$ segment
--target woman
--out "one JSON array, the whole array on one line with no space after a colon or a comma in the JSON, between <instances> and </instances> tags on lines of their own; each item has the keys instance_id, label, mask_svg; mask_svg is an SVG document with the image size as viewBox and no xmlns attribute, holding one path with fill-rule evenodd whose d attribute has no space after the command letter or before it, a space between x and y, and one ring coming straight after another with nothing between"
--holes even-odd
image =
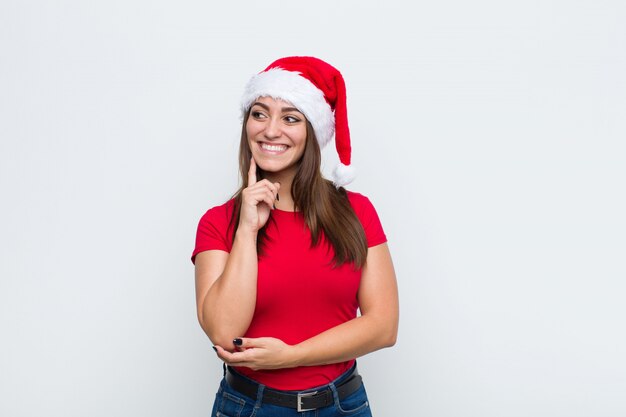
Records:
<instances>
[{"instance_id":1,"label":"woman","mask_svg":"<svg viewBox=\"0 0 626 417\"><path fill-rule=\"evenodd\" d=\"M385 236L376 212L367 198L342 188L351 179L350 144L347 118L344 81L338 70L321 60L310 57L290 57L277 60L248 82L242 102L244 116L239 157L243 185L232 200L208 211L200 220L194 253L198 317L201 326L213 343L217 355L227 366L213 409L213 416L371 416L364 387L356 368L355 358L395 343L398 323L398 301L395 275ZM321 176L321 149L334 135L341 164L332 183Z\"/></svg>"}]
</instances>

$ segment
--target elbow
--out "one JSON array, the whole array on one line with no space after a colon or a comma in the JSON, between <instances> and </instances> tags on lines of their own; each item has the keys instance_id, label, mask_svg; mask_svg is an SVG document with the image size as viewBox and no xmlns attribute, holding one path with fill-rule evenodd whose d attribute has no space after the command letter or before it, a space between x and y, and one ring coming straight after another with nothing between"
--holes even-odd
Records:
<instances>
[{"instance_id":1,"label":"elbow","mask_svg":"<svg viewBox=\"0 0 626 417\"><path fill-rule=\"evenodd\" d=\"M200 326L206 334L210 337L209 327L206 319L202 310L198 308L197 315L198 321L200 325Z\"/></svg>"},{"instance_id":2,"label":"elbow","mask_svg":"<svg viewBox=\"0 0 626 417\"><path fill-rule=\"evenodd\" d=\"M208 323L206 319L203 318L202 313L198 313L198 319L199 323L204 332L210 340L213 345L219 346L227 350L232 351L234 347L232 343L233 338L231 334L221 331Z\"/></svg>"},{"instance_id":3,"label":"elbow","mask_svg":"<svg viewBox=\"0 0 626 417\"><path fill-rule=\"evenodd\" d=\"M219 346L228 351L234 351L235 347L233 343L234 337L226 334L219 334L216 332L209 334L207 331L207 334L214 346Z\"/></svg>"},{"instance_id":4,"label":"elbow","mask_svg":"<svg viewBox=\"0 0 626 417\"><path fill-rule=\"evenodd\" d=\"M392 347L396 344L397 340L397 329L395 329L395 330L388 333L383 341L383 348L387 348Z\"/></svg>"},{"instance_id":5,"label":"elbow","mask_svg":"<svg viewBox=\"0 0 626 417\"><path fill-rule=\"evenodd\" d=\"M398 329L398 323L396 322L388 326L386 331L383 336L382 341L383 348L387 348L391 347L395 345L397 341Z\"/></svg>"},{"instance_id":6,"label":"elbow","mask_svg":"<svg viewBox=\"0 0 626 417\"><path fill-rule=\"evenodd\" d=\"M392 316L384 315L377 316L371 316L371 320L373 320L371 329L375 331L371 332L373 337L372 341L375 350L392 347L396 344L398 332L398 320Z\"/></svg>"},{"instance_id":7,"label":"elbow","mask_svg":"<svg viewBox=\"0 0 626 417\"><path fill-rule=\"evenodd\" d=\"M200 326L204 332L211 341L213 344L217 344L215 341L220 338L216 338L215 332L211 331L211 327L207 321L204 317L202 311L198 311L198 321L200 325Z\"/></svg>"},{"instance_id":8,"label":"elbow","mask_svg":"<svg viewBox=\"0 0 626 417\"><path fill-rule=\"evenodd\" d=\"M206 321L203 317L203 316L202 312L198 312L198 321L200 325L200 326L204 332L209 338L212 341L211 333L207 325Z\"/></svg>"}]
</instances>

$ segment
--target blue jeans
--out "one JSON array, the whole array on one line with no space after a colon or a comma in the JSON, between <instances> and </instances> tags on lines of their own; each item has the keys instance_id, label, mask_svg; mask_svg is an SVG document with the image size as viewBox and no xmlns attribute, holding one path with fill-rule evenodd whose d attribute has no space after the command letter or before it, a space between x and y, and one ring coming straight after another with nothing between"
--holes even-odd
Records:
<instances>
[{"instance_id":1,"label":"blue jeans","mask_svg":"<svg viewBox=\"0 0 626 417\"><path fill-rule=\"evenodd\" d=\"M325 387L330 388L333 393L334 403L325 407L299 413L296 409L263 403L263 391L267 388L260 384L257 394L257 398L250 398L232 389L224 378L221 382L215 400L212 412L212 417L333 417L337 416L368 417L372 416L366 392L363 385L353 393L341 400L338 397L336 386L349 376L352 368ZM306 391L316 391L322 387L316 387Z\"/></svg>"}]
</instances>

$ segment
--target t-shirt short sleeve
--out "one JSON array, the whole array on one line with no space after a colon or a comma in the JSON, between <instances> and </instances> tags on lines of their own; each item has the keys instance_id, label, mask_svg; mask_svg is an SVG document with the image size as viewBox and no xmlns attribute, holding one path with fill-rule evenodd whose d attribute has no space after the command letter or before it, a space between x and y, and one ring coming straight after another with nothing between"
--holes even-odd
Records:
<instances>
[{"instance_id":1,"label":"t-shirt short sleeve","mask_svg":"<svg viewBox=\"0 0 626 417\"><path fill-rule=\"evenodd\" d=\"M387 239L378 215L373 205L367 197L358 193L348 191L348 197L351 204L364 229L368 247L372 247L387 242Z\"/></svg>"},{"instance_id":2,"label":"t-shirt short sleeve","mask_svg":"<svg viewBox=\"0 0 626 417\"><path fill-rule=\"evenodd\" d=\"M232 245L232 239L231 235L230 222L232 215L232 200L224 205L211 208L200 219L197 230L195 246L190 260L195 264L195 258L198 253L209 250L221 250L226 252L230 252Z\"/></svg>"}]
</instances>

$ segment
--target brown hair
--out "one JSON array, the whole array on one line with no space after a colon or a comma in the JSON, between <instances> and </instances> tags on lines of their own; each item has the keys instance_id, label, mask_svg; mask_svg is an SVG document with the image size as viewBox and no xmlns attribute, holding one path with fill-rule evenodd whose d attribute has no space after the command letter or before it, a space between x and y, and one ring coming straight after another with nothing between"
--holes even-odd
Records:
<instances>
[{"instance_id":1,"label":"brown hair","mask_svg":"<svg viewBox=\"0 0 626 417\"><path fill-rule=\"evenodd\" d=\"M332 182L323 178L321 172L321 151L313 129L307 119L305 148L302 158L298 161L297 170L291 186L291 192L296 209L301 211L311 234L311 246L319 245L322 232L334 252L333 263L337 266L347 263L352 263L355 267L360 268L364 265L367 254L367 243L364 230L348 199L346 191L343 187L336 188ZM247 111L243 122L239 153L239 167L242 184L234 196L235 204L231 224L231 229L234 235L238 227L242 192L247 186L247 176L250 166L251 153L246 132L246 124L251 111ZM265 231L267 223L257 234L257 250L261 255L267 236ZM259 179L264 178L264 171L257 167L257 175ZM268 222L273 220L271 216Z\"/></svg>"}]
</instances>

